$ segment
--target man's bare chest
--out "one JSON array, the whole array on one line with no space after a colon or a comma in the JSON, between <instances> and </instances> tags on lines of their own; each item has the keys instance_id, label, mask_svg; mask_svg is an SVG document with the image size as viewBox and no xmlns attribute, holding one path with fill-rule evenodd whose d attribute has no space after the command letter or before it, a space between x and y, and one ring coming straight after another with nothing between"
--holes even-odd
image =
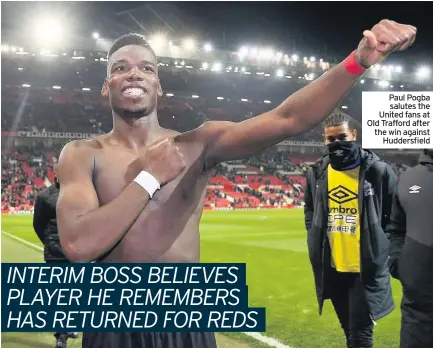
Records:
<instances>
[{"instance_id":1,"label":"man's bare chest","mask_svg":"<svg viewBox=\"0 0 433 348\"><path fill-rule=\"evenodd\" d=\"M107 262L117 261L138 262L161 260L178 260L194 261L198 260L198 249L199 241L198 226L200 219L204 194L209 177L209 173L203 171L202 149L187 144L178 146L185 158L186 168L178 177L163 186L157 191L117 246L103 259ZM95 158L95 166L93 180L98 197L101 206L108 204L119 195L134 179L141 169L136 160L139 155L124 151L112 150L105 151ZM150 247L153 252L148 252ZM151 254L152 256L142 256Z\"/></svg>"},{"instance_id":2,"label":"man's bare chest","mask_svg":"<svg viewBox=\"0 0 433 348\"><path fill-rule=\"evenodd\" d=\"M107 204L114 199L130 184L143 168L138 162L139 153L134 153L119 149L104 149L95 158L95 166L93 176L93 183L99 199L100 206ZM209 175L203 171L203 149L196 145L192 144L180 144L179 147L184 157L186 164L185 170L176 178L162 187L155 194L149 204L149 208L155 208L162 205L169 200L175 200L181 203L188 204L192 204L201 197L209 177Z\"/></svg>"}]
</instances>

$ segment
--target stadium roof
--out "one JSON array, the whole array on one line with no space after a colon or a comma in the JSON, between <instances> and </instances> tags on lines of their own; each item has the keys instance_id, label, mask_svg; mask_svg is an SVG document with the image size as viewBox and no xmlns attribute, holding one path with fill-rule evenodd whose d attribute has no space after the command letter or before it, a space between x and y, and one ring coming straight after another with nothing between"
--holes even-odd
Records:
<instances>
[{"instance_id":1,"label":"stadium roof","mask_svg":"<svg viewBox=\"0 0 433 348\"><path fill-rule=\"evenodd\" d=\"M375 14L370 16L372 23L361 16L351 19L354 23L344 26L348 19L340 15L337 21L332 21L335 16L335 3L313 4L327 22L318 20L317 14L312 13L310 4L290 3L253 3L246 7L245 3L216 3L118 2L7 2L2 4L2 51L7 51L11 48L23 47L27 51L39 52L47 48L50 43L39 29L44 26L51 36L57 36L59 50L107 51L113 40L126 32L139 32L149 37L165 37L164 47L157 54L161 57L196 60L213 64L217 62L228 65L236 64L277 69L289 66L286 62L294 57L310 66L312 61L337 62L342 58L337 55L320 55L330 47L351 47L359 38L359 34L352 36L352 32L360 32L376 22L375 16L383 17L382 13L395 13L396 20L409 22L420 27L420 34L414 49L404 56L393 55L385 66L370 70L367 75L375 80L429 83L433 64L431 56L426 55L433 47L431 30L426 30L426 11L415 12L402 3L396 3L390 8L375 4ZM421 52L429 58L411 60L412 52ZM196 50L181 49L186 45L198 45ZM342 13L348 12L346 4L339 4ZM304 50L298 48L308 42L313 44ZM58 22L55 28L47 26L54 19ZM232 57L237 54L241 58L237 61ZM404 15L398 12L405 8ZM333 39L338 32L338 41ZM285 8L288 12L280 14ZM359 8L360 14L365 9ZM306 12L307 4L310 13Z\"/></svg>"}]
</instances>

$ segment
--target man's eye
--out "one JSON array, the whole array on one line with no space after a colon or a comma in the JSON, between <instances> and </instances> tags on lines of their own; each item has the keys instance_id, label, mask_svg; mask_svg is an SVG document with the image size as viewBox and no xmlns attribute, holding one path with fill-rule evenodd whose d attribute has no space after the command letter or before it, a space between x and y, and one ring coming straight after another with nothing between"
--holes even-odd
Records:
<instances>
[{"instance_id":1,"label":"man's eye","mask_svg":"<svg viewBox=\"0 0 433 348\"><path fill-rule=\"evenodd\" d=\"M143 67L144 72L145 71L148 71L153 72L153 69L151 67L147 66Z\"/></svg>"},{"instance_id":2,"label":"man's eye","mask_svg":"<svg viewBox=\"0 0 433 348\"><path fill-rule=\"evenodd\" d=\"M116 67L115 71L125 71L126 69L126 67L122 65L117 67Z\"/></svg>"}]
</instances>

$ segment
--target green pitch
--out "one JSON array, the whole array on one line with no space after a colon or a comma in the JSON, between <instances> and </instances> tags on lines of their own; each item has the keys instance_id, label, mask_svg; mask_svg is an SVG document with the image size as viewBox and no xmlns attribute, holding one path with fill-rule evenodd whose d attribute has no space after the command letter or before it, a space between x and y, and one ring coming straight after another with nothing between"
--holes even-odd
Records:
<instances>
[{"instance_id":1,"label":"green pitch","mask_svg":"<svg viewBox=\"0 0 433 348\"><path fill-rule=\"evenodd\" d=\"M262 334L271 337L292 348L341 348L345 346L345 341L336 316L330 303L326 302L323 316L318 315L317 305L311 269L308 258L302 210L268 210L264 211L229 211L205 212L201 224L201 262L247 262L247 282L249 289L249 305L267 308L267 332ZM32 228L32 216L2 216L2 222L2 245L2 262L42 262L42 252L36 248L14 239L7 233L39 246L41 245ZM396 307L395 311L387 317L379 321L375 329L375 348L398 347L400 313L401 285L393 280L393 290ZM6 348L45 348L54 347L54 341L51 334L17 334L2 334L2 346ZM269 347L241 334L218 335L219 347L243 347ZM80 341L69 340L68 348L80 347Z\"/></svg>"}]
</instances>

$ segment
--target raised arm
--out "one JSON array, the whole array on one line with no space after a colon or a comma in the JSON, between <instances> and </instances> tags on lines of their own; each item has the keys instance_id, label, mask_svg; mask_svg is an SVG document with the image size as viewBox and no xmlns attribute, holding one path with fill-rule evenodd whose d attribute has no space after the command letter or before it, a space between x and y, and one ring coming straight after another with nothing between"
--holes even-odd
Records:
<instances>
[{"instance_id":1,"label":"raised arm","mask_svg":"<svg viewBox=\"0 0 433 348\"><path fill-rule=\"evenodd\" d=\"M413 44L416 34L416 28L386 20L383 20L369 31L363 32L364 36L354 54L316 80L287 98L283 103L274 109L261 115L239 123L223 122L210 122L202 126L202 132L206 134L207 148L207 160L208 166L212 166L221 161L242 158L259 152L289 137L300 134L312 129L323 121L333 110L359 79L362 74L362 67L367 68L382 61L391 53L395 51L403 51Z\"/></svg>"},{"instance_id":2,"label":"raised arm","mask_svg":"<svg viewBox=\"0 0 433 348\"><path fill-rule=\"evenodd\" d=\"M151 198L142 180L137 180L143 184L141 185L133 181L111 202L101 207L92 180L93 166L94 160L91 147L84 142L72 142L67 145L62 152L59 163L59 170L60 192L57 204L57 218L59 234L62 247L68 259L74 262L90 262L102 256L114 247L128 231L145 207ZM184 161L177 148L169 141L165 140L149 149L144 157L136 160L139 170L148 172L162 185L176 177L185 167Z\"/></svg>"}]
</instances>

